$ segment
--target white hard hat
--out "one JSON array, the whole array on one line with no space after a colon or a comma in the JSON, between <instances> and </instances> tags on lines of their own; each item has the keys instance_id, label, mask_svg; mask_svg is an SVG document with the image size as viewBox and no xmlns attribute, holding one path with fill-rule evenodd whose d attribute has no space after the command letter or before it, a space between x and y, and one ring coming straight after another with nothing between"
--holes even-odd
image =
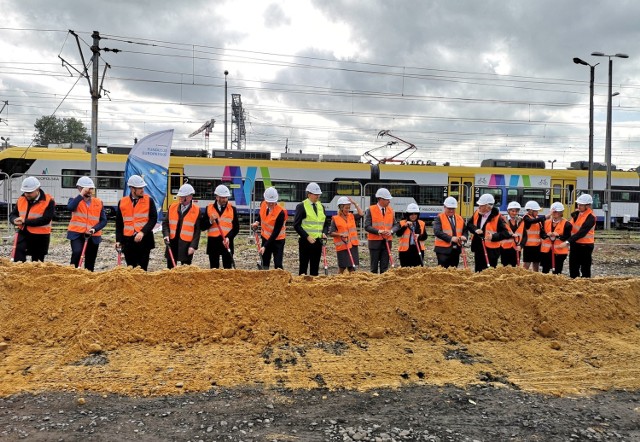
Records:
<instances>
[{"instance_id":1,"label":"white hard hat","mask_svg":"<svg viewBox=\"0 0 640 442\"><path fill-rule=\"evenodd\" d=\"M390 200L394 197L391 196L391 194L388 189L384 188L379 188L381 189L378 189L375 195L376 198L381 198L386 200Z\"/></svg>"},{"instance_id":2,"label":"white hard hat","mask_svg":"<svg viewBox=\"0 0 640 442\"><path fill-rule=\"evenodd\" d=\"M21 192L32 192L40 188L40 183L38 179L34 177L27 177L22 181L21 188Z\"/></svg>"},{"instance_id":3,"label":"white hard hat","mask_svg":"<svg viewBox=\"0 0 640 442\"><path fill-rule=\"evenodd\" d=\"M551 205L550 210L552 212L564 212L564 206L562 203L558 202L555 202Z\"/></svg>"},{"instance_id":4,"label":"white hard hat","mask_svg":"<svg viewBox=\"0 0 640 442\"><path fill-rule=\"evenodd\" d=\"M128 179L127 184L129 187L140 188L146 187L147 185L143 178L141 176L137 175L133 175Z\"/></svg>"},{"instance_id":5,"label":"white hard hat","mask_svg":"<svg viewBox=\"0 0 640 442\"><path fill-rule=\"evenodd\" d=\"M528 201L525 205L525 210L530 210L537 211L541 210L541 208L537 202L535 201Z\"/></svg>"},{"instance_id":6,"label":"white hard hat","mask_svg":"<svg viewBox=\"0 0 640 442\"><path fill-rule=\"evenodd\" d=\"M521 209L521 205L516 201L513 201L508 204L507 210L515 209L519 210Z\"/></svg>"},{"instance_id":7,"label":"white hard hat","mask_svg":"<svg viewBox=\"0 0 640 442\"><path fill-rule=\"evenodd\" d=\"M447 197L444 202L444 207L449 208L456 208L458 207L458 203L456 199L452 197Z\"/></svg>"},{"instance_id":8,"label":"white hard hat","mask_svg":"<svg viewBox=\"0 0 640 442\"><path fill-rule=\"evenodd\" d=\"M306 192L309 193L317 195L321 195L322 193L320 186L316 183L314 182L312 182L308 184L306 188Z\"/></svg>"},{"instance_id":9,"label":"white hard hat","mask_svg":"<svg viewBox=\"0 0 640 442\"><path fill-rule=\"evenodd\" d=\"M343 196L338 199L337 204L338 206L342 205L351 204L351 202L349 199L349 198Z\"/></svg>"},{"instance_id":10,"label":"white hard hat","mask_svg":"<svg viewBox=\"0 0 640 442\"><path fill-rule=\"evenodd\" d=\"M195 189L190 184L186 183L179 188L177 195L179 197L183 197L195 194Z\"/></svg>"},{"instance_id":11,"label":"white hard hat","mask_svg":"<svg viewBox=\"0 0 640 442\"><path fill-rule=\"evenodd\" d=\"M77 187L90 188L95 188L95 185L93 181L90 177L86 176L81 176L78 180L76 184Z\"/></svg>"},{"instance_id":12,"label":"white hard hat","mask_svg":"<svg viewBox=\"0 0 640 442\"><path fill-rule=\"evenodd\" d=\"M590 194L583 193L576 199L577 204L585 205L589 205L593 203L593 200Z\"/></svg>"},{"instance_id":13,"label":"white hard hat","mask_svg":"<svg viewBox=\"0 0 640 442\"><path fill-rule=\"evenodd\" d=\"M279 196L277 191L275 187L270 187L266 189L264 193L264 197L265 201L272 203L274 203L278 201Z\"/></svg>"},{"instance_id":14,"label":"white hard hat","mask_svg":"<svg viewBox=\"0 0 640 442\"><path fill-rule=\"evenodd\" d=\"M493 196L493 195L486 193L488 194L485 194L481 195L477 202L478 206L485 205L491 205L495 204L495 200Z\"/></svg>"},{"instance_id":15,"label":"white hard hat","mask_svg":"<svg viewBox=\"0 0 640 442\"><path fill-rule=\"evenodd\" d=\"M418 205L414 203L409 203L406 209L406 213L420 213L420 210Z\"/></svg>"},{"instance_id":16,"label":"white hard hat","mask_svg":"<svg viewBox=\"0 0 640 442\"><path fill-rule=\"evenodd\" d=\"M224 185L220 184L222 185L219 185L215 188L214 193L216 196L223 197L227 197L227 198L231 196L229 188Z\"/></svg>"}]
</instances>

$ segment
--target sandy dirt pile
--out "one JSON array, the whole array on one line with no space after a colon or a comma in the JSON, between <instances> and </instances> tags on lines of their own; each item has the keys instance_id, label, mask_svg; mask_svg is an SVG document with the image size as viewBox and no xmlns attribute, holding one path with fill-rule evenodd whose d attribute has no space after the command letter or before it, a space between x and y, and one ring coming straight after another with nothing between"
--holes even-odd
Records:
<instances>
[{"instance_id":1,"label":"sandy dirt pile","mask_svg":"<svg viewBox=\"0 0 640 442\"><path fill-rule=\"evenodd\" d=\"M95 274L54 264L12 264L3 259L0 264L0 395L43 390L88 390L139 395L177 394L186 391L205 391L214 386L260 385L299 388L321 387L358 389L412 384L459 385L488 382L555 394L587 393L602 389L640 388L640 278L596 278L592 280L575 280L510 268L493 269L480 274L438 268L398 269L379 276L368 273L325 277L295 277L284 271L203 270L189 267L147 273L123 267Z\"/></svg>"}]
</instances>

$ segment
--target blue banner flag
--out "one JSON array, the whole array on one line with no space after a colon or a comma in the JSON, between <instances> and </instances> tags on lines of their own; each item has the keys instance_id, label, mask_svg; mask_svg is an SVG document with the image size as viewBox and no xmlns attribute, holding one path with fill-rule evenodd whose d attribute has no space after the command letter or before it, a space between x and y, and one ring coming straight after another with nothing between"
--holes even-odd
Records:
<instances>
[{"instance_id":1,"label":"blue banner flag","mask_svg":"<svg viewBox=\"0 0 640 442\"><path fill-rule=\"evenodd\" d=\"M135 144L129 153L125 168L125 183L124 196L129 195L130 191L126 183L131 175L140 175L146 183L145 192L153 199L158 211L158 220L162 220L162 209L167 190L169 161L174 130L170 129L153 133L143 138Z\"/></svg>"}]
</instances>

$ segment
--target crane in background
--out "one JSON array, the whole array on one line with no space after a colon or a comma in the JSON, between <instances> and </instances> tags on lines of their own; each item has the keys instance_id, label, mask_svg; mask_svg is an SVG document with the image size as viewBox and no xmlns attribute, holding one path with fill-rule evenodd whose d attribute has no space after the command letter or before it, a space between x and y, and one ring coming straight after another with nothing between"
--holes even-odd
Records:
<instances>
[{"instance_id":1,"label":"crane in background","mask_svg":"<svg viewBox=\"0 0 640 442\"><path fill-rule=\"evenodd\" d=\"M208 152L209 148L209 136L213 127L214 127L215 120L211 118L211 120L206 121L201 127L189 135L189 138L193 137L204 131L205 141L205 148Z\"/></svg>"}]
</instances>

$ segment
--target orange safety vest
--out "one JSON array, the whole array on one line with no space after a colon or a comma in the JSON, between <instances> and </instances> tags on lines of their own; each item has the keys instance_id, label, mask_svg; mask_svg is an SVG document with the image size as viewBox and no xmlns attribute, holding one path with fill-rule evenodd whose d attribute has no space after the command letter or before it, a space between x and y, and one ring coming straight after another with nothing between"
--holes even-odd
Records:
<instances>
[{"instance_id":1,"label":"orange safety vest","mask_svg":"<svg viewBox=\"0 0 640 442\"><path fill-rule=\"evenodd\" d=\"M103 205L102 201L96 197L92 197L90 201L90 205L87 205L84 200L80 201L75 211L73 211L71 219L68 226L68 231L84 234L94 226L99 223ZM102 230L94 232L92 236L97 237L102 235Z\"/></svg>"},{"instance_id":2,"label":"orange safety vest","mask_svg":"<svg viewBox=\"0 0 640 442\"><path fill-rule=\"evenodd\" d=\"M394 220L394 214L393 209L389 206L386 207L385 212L385 217L382 216L381 208L376 204L369 207L372 223L372 228L379 230L391 230L393 226ZM381 235L370 233L368 233L367 238L369 240L381 240L386 239Z\"/></svg>"},{"instance_id":3,"label":"orange safety vest","mask_svg":"<svg viewBox=\"0 0 640 442\"><path fill-rule=\"evenodd\" d=\"M506 226L510 233L516 233L520 235L521 239L523 234L524 228L524 223L521 219L516 229L514 230L512 225L509 219L508 214L507 216L503 216ZM516 247L516 241L513 240L516 238L508 238L510 239L505 239L501 241L501 249L510 249Z\"/></svg>"},{"instance_id":4,"label":"orange safety vest","mask_svg":"<svg viewBox=\"0 0 640 442\"><path fill-rule=\"evenodd\" d=\"M442 228L442 232L452 237L454 236L461 237L463 232L464 226L464 219L460 216L456 214L455 217L456 230L455 235L452 229L449 219L443 211L438 215ZM452 247L452 244L441 239L435 236L434 247Z\"/></svg>"},{"instance_id":5,"label":"orange safety vest","mask_svg":"<svg viewBox=\"0 0 640 442\"><path fill-rule=\"evenodd\" d=\"M134 206L130 196L123 197L120 201L119 206L124 225L123 236L130 237L140 232L145 225L149 222L150 196L145 193Z\"/></svg>"},{"instance_id":6,"label":"orange safety vest","mask_svg":"<svg viewBox=\"0 0 640 442\"><path fill-rule=\"evenodd\" d=\"M276 204L269 214L267 214L268 206L266 201L262 201L260 209L260 212L261 236L267 240L271 237L274 229L276 220L280 213L280 212L284 212L284 222L280 231L275 239L280 240L285 239L286 235L286 222L288 218L288 214L280 205Z\"/></svg>"},{"instance_id":7,"label":"orange safety vest","mask_svg":"<svg viewBox=\"0 0 640 442\"><path fill-rule=\"evenodd\" d=\"M336 251L346 250L359 245L357 229L354 216L351 212L347 214L347 219L345 219L340 215L336 215L332 217L336 228L336 232L339 233L348 232L348 238L347 243L343 241L341 236L333 237L333 239Z\"/></svg>"},{"instance_id":8,"label":"orange safety vest","mask_svg":"<svg viewBox=\"0 0 640 442\"><path fill-rule=\"evenodd\" d=\"M408 251L410 246L410 237L413 233L408 227L400 238L398 250L399 252ZM418 220L418 223L421 229L421 233L425 231L425 225L424 221ZM424 241L418 241L419 246L421 251L425 251ZM405 219L400 222L401 227L407 224Z\"/></svg>"},{"instance_id":9,"label":"orange safety vest","mask_svg":"<svg viewBox=\"0 0 640 442\"><path fill-rule=\"evenodd\" d=\"M214 222L208 230L208 237L216 237L220 236L220 229L218 229L218 223L223 233L225 238L233 228L233 211L232 206L229 202L225 208L223 212L219 215L218 222L214 221ZM215 203L207 205L207 215L210 220L215 209L214 207Z\"/></svg>"},{"instance_id":10,"label":"orange safety vest","mask_svg":"<svg viewBox=\"0 0 640 442\"><path fill-rule=\"evenodd\" d=\"M559 235L563 234L566 222L566 219L561 219L561 221L556 224L555 228L553 227L552 220L550 219L545 221L544 226L544 231L547 235L551 233L555 233ZM559 248L558 246L562 241L557 240L553 243L554 251L555 255L564 255L568 254L569 249L567 247ZM541 248L541 252L546 253L550 252L551 248L552 242L548 237L542 240Z\"/></svg>"},{"instance_id":11,"label":"orange safety vest","mask_svg":"<svg viewBox=\"0 0 640 442\"><path fill-rule=\"evenodd\" d=\"M493 234L497 233L498 227L498 222L500 218L500 215L496 215L492 220L487 220L484 226L485 235L487 233ZM485 240L485 244L487 248L495 249L500 247L500 241L495 241ZM480 213L476 211L473 216L473 223L475 226L479 226Z\"/></svg>"},{"instance_id":12,"label":"orange safety vest","mask_svg":"<svg viewBox=\"0 0 640 442\"><path fill-rule=\"evenodd\" d=\"M183 218L180 234L180 239L187 242L191 242L194 236L196 224L200 214L200 207L193 203ZM168 213L169 229L170 233L169 235L170 239L175 239L177 227L179 220L180 203L178 202L172 204L169 208Z\"/></svg>"},{"instance_id":13,"label":"orange safety vest","mask_svg":"<svg viewBox=\"0 0 640 442\"><path fill-rule=\"evenodd\" d=\"M572 227L571 231L572 235L576 234L581 228L586 219L589 215L593 215L592 209L588 209L583 212L579 213L577 219L571 221ZM594 244L595 240L595 224L584 237L577 240L576 243L581 244Z\"/></svg>"},{"instance_id":14,"label":"orange safety vest","mask_svg":"<svg viewBox=\"0 0 640 442\"><path fill-rule=\"evenodd\" d=\"M53 198L48 194L44 193L44 198L42 198L32 205L31 206L27 217L27 211L29 208L29 203L25 196L20 196L17 201L17 206L20 217L24 220L31 220L43 217L46 210ZM25 226L28 232L35 234L51 234L51 221L47 225L39 226Z\"/></svg>"},{"instance_id":15,"label":"orange safety vest","mask_svg":"<svg viewBox=\"0 0 640 442\"><path fill-rule=\"evenodd\" d=\"M540 222L535 223L530 225L527 231L527 240L525 244L526 247L533 246L538 246L541 244L540 227ZM527 216L529 215L524 215ZM523 223L524 225L524 220Z\"/></svg>"}]
</instances>

